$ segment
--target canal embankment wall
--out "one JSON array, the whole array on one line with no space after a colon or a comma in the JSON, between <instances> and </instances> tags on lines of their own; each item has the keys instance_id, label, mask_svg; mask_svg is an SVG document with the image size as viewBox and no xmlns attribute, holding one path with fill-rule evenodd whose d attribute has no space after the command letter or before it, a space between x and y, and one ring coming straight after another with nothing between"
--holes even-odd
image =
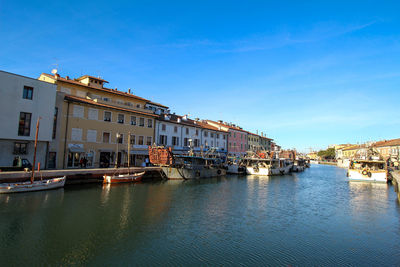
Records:
<instances>
[{"instance_id":1,"label":"canal embankment wall","mask_svg":"<svg viewBox=\"0 0 400 267\"><path fill-rule=\"evenodd\" d=\"M398 200L400 201L400 171L396 170L392 170L388 172L390 173L392 180L392 184L396 193L397 193Z\"/></svg>"},{"instance_id":2,"label":"canal embankment wall","mask_svg":"<svg viewBox=\"0 0 400 267\"><path fill-rule=\"evenodd\" d=\"M35 180L46 179L50 179L50 178L66 176L66 184L100 183L103 181L103 175L111 175L121 173L128 173L128 169L130 173L139 172L145 172L144 179L162 178L162 169L158 167L133 167L131 168L109 168L87 169L75 169L57 170L53 170L35 171ZM31 172L18 171L16 172L0 172L0 183L17 182L21 182L29 180L32 174Z\"/></svg>"}]
</instances>

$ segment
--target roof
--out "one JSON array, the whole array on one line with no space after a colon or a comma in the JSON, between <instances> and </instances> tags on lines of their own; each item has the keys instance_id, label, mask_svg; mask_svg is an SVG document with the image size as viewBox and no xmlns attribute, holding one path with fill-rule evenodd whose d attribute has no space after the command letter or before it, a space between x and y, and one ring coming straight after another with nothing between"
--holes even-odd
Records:
<instances>
[{"instance_id":1,"label":"roof","mask_svg":"<svg viewBox=\"0 0 400 267\"><path fill-rule=\"evenodd\" d=\"M156 102L149 101L148 104L150 104L158 106L163 107L168 109L169 107Z\"/></svg>"},{"instance_id":2,"label":"roof","mask_svg":"<svg viewBox=\"0 0 400 267\"><path fill-rule=\"evenodd\" d=\"M200 128L212 130L221 132L225 132L227 131L220 130L216 127L210 125L201 121L194 120L190 119L189 118L185 119L181 116L173 114L163 114L158 116L157 120L173 123ZM170 119L165 119L166 116L170 117L168 118ZM178 123L178 118L181 121L179 122Z\"/></svg>"},{"instance_id":3,"label":"roof","mask_svg":"<svg viewBox=\"0 0 400 267\"><path fill-rule=\"evenodd\" d=\"M242 129L242 128L235 126L230 125L218 122L216 122L211 120L207 120L205 121L210 122L221 126L224 127L234 130L240 131L245 133L249 133L247 131Z\"/></svg>"},{"instance_id":4,"label":"roof","mask_svg":"<svg viewBox=\"0 0 400 267\"><path fill-rule=\"evenodd\" d=\"M374 147L378 147L395 146L400 146L400 138L396 139L388 140L385 140L377 142L374 144L373 145Z\"/></svg>"},{"instance_id":5,"label":"roof","mask_svg":"<svg viewBox=\"0 0 400 267\"><path fill-rule=\"evenodd\" d=\"M153 115L155 114L143 112L131 109L123 108L105 104L96 102L96 101L91 100L78 97L69 95L66 95L64 98L65 100L73 102L82 103L100 107L112 109L122 111L138 114L140 114L152 117L156 117L159 115Z\"/></svg>"},{"instance_id":6,"label":"roof","mask_svg":"<svg viewBox=\"0 0 400 267\"><path fill-rule=\"evenodd\" d=\"M79 81L86 78L90 78L93 79L107 83L109 82L105 80L100 78L101 77L96 77L88 75L84 75L76 79L77 80Z\"/></svg>"},{"instance_id":7,"label":"roof","mask_svg":"<svg viewBox=\"0 0 400 267\"><path fill-rule=\"evenodd\" d=\"M366 147L365 144L361 144L363 145L353 145L346 147L342 148L342 151L353 150L364 148Z\"/></svg>"},{"instance_id":8,"label":"roof","mask_svg":"<svg viewBox=\"0 0 400 267\"><path fill-rule=\"evenodd\" d=\"M151 102L151 101L132 94L130 94L126 92L119 91L115 89L105 88L106 87L101 88L90 86L82 83L76 80L75 80L64 78L60 76L55 76L50 74L44 73L41 74L55 80L67 83L73 84L92 89L110 93L126 97L128 97L140 100L147 102ZM86 75L86 76L91 77L91 76Z\"/></svg>"}]
</instances>

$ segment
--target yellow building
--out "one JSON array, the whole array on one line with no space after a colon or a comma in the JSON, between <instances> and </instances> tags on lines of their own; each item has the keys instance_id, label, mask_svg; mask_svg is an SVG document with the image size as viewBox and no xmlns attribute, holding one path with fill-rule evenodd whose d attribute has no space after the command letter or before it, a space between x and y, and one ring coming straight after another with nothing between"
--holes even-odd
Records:
<instances>
[{"instance_id":1,"label":"yellow building","mask_svg":"<svg viewBox=\"0 0 400 267\"><path fill-rule=\"evenodd\" d=\"M359 157L364 155L366 150L366 146L364 145L351 145L341 149L343 157L342 155L343 160L344 159L349 159L353 158L357 155Z\"/></svg>"},{"instance_id":2,"label":"yellow building","mask_svg":"<svg viewBox=\"0 0 400 267\"><path fill-rule=\"evenodd\" d=\"M53 75L43 73L38 79L47 82L57 84L57 94L53 133L53 141L49 146L49 157L47 168L78 168L86 162L86 167L113 167L116 162L120 165L126 165L128 158L128 135L131 134L131 165L141 166L147 156L147 146L154 142L155 122L154 106L167 109L169 108L132 94L104 87L106 80L87 75L72 80L68 76L64 78L57 74ZM152 109L147 107L150 103ZM116 153L118 148L118 158Z\"/></svg>"},{"instance_id":3,"label":"yellow building","mask_svg":"<svg viewBox=\"0 0 400 267\"><path fill-rule=\"evenodd\" d=\"M318 159L317 152L311 152L307 154L307 157L312 160L314 160Z\"/></svg>"}]
</instances>

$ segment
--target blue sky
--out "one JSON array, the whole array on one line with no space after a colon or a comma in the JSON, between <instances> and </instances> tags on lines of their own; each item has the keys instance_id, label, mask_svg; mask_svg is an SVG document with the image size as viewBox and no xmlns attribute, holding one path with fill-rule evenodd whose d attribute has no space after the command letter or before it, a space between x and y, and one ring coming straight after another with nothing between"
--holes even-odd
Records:
<instances>
[{"instance_id":1,"label":"blue sky","mask_svg":"<svg viewBox=\"0 0 400 267\"><path fill-rule=\"evenodd\" d=\"M29 1L0 1L0 69L37 78L42 72L49 72L57 65L61 76L77 77L81 74L99 75L110 82L109 87L124 90L131 87L135 94L169 106L173 112L204 118L233 122L251 131L262 131L286 148L296 147L303 152L310 148L322 148L335 143L351 143L400 137L399 101L400 63L400 1L277 1Z\"/></svg>"}]
</instances>

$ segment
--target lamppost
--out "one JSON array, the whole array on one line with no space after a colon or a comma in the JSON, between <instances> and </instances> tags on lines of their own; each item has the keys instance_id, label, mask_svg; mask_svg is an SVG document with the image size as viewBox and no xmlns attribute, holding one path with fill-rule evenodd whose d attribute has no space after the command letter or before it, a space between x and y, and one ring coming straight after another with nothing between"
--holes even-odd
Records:
<instances>
[{"instance_id":1,"label":"lamppost","mask_svg":"<svg viewBox=\"0 0 400 267\"><path fill-rule=\"evenodd\" d=\"M121 134L120 133L116 133L116 149L117 147L116 151L115 166L116 169L118 166L118 147L119 141L121 137Z\"/></svg>"}]
</instances>

